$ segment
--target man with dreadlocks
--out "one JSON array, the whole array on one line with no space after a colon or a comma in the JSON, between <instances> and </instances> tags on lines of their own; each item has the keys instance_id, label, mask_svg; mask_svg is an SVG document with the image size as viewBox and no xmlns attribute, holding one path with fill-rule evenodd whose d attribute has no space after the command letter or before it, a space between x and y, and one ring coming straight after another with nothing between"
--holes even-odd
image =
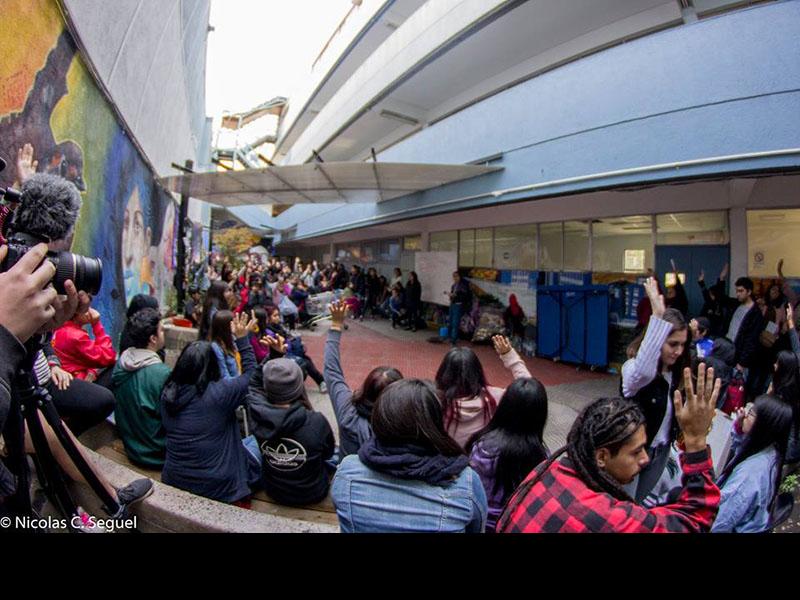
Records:
<instances>
[{"instance_id":1,"label":"man with dreadlocks","mask_svg":"<svg viewBox=\"0 0 800 600\"><path fill-rule=\"evenodd\" d=\"M684 452L680 458L683 471L683 487L675 503L650 509L637 505L624 489L649 462L644 414L635 402L621 398L605 398L597 400L584 409L571 428L566 445L533 471L513 495L496 527L498 532L552 533L559 532L624 532L634 533L657 532L709 532L719 506L720 492L715 484L711 454L705 440L711 425L720 385L719 378L714 383L713 370L701 364L698 369L696 394L693 387L690 369L684 369L685 403L680 391L675 391L673 401L676 417L682 431ZM565 451L567 456L557 460Z\"/></svg>"}]
</instances>

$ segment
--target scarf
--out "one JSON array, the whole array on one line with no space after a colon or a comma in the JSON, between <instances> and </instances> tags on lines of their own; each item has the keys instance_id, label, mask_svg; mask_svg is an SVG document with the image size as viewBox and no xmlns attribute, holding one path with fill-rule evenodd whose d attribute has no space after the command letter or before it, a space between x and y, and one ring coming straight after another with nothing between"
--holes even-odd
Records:
<instances>
[{"instance_id":1,"label":"scarf","mask_svg":"<svg viewBox=\"0 0 800 600\"><path fill-rule=\"evenodd\" d=\"M515 294L511 294L509 297L509 309L511 314L515 317L523 317L523 312L519 304Z\"/></svg>"},{"instance_id":2,"label":"scarf","mask_svg":"<svg viewBox=\"0 0 800 600\"><path fill-rule=\"evenodd\" d=\"M450 457L439 454L434 450L411 444L393 446L383 445L373 436L359 448L358 455L363 464L376 471L402 479L420 480L432 485L444 486L452 482L468 465L468 458L464 455Z\"/></svg>"}]
</instances>

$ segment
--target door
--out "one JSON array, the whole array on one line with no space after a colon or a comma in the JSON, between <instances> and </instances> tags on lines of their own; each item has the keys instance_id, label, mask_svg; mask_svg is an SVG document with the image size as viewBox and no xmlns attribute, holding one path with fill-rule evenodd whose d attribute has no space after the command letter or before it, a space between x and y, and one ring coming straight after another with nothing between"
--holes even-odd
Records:
<instances>
[{"instance_id":1,"label":"door","mask_svg":"<svg viewBox=\"0 0 800 600\"><path fill-rule=\"evenodd\" d=\"M656 272L662 287L666 287L666 276L673 271L669 260L674 260L679 273L685 277L684 286L686 290L689 303L689 318L699 315L703 302L702 294L697 281L701 271L704 270L707 287L713 285L725 264L729 262L729 245L663 245L656 247Z\"/></svg>"}]
</instances>

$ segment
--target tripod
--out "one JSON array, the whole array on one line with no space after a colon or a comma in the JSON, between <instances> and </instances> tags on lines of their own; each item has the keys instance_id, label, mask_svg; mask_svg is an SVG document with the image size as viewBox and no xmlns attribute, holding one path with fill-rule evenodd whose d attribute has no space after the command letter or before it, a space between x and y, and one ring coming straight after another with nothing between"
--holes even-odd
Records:
<instances>
[{"instance_id":1,"label":"tripod","mask_svg":"<svg viewBox=\"0 0 800 600\"><path fill-rule=\"evenodd\" d=\"M25 449L25 423L28 428L35 452L34 460L38 477L47 497L51 499L68 522L71 530L77 531L70 518L78 514L78 509L67 488L65 477L50 448L38 412L42 414L71 460L102 503L105 511L114 518L120 515L121 508L116 498L112 497L100 481L93 469L85 460L62 423L49 392L38 384L34 368L35 361L42 345L37 335L25 344L27 352L26 357L15 374L12 386L12 399L6 431L6 439L9 450L8 465L17 478L17 491L7 504L15 514L34 517L35 513L30 495L30 476Z\"/></svg>"}]
</instances>

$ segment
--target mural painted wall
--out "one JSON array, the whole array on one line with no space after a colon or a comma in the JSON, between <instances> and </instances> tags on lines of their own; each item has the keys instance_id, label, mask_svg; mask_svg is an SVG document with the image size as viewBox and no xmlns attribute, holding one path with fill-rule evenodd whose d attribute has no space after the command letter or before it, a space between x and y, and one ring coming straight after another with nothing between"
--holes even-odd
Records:
<instances>
[{"instance_id":1,"label":"mural painted wall","mask_svg":"<svg viewBox=\"0 0 800 600\"><path fill-rule=\"evenodd\" d=\"M72 252L103 259L103 285L93 304L101 314L104 325L116 341L124 323L126 305L135 294L142 293L157 297L163 308L175 295L172 279L175 267L177 227L175 199L157 184L154 176L118 121L111 106L99 89L77 50L75 43L65 25L55 0L0 0L0 14L5 31L15 31L14 35L0 37L0 130L0 154L10 164L0 176L3 186L24 180L26 172L45 172L58 174L73 182L81 192L83 203L71 245Z\"/></svg>"}]
</instances>

